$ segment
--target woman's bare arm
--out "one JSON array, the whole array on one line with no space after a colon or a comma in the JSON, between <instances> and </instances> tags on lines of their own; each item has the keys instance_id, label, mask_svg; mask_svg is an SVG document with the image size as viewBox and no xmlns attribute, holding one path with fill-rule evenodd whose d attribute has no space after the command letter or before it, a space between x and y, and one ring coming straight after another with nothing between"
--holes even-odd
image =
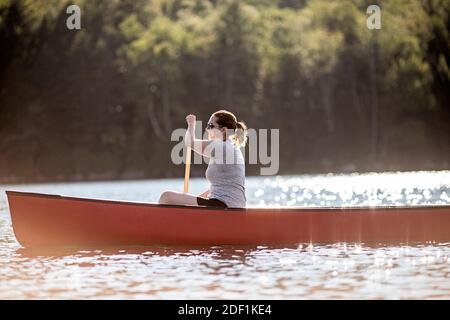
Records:
<instances>
[{"instance_id":1,"label":"woman's bare arm","mask_svg":"<svg viewBox=\"0 0 450 320\"><path fill-rule=\"evenodd\" d=\"M195 136L196 116L191 114L186 117L186 119L188 126L185 136L185 145L189 147L199 154L203 155L207 155L205 153L205 149L208 144L209 141L207 140L196 139Z\"/></svg>"}]
</instances>

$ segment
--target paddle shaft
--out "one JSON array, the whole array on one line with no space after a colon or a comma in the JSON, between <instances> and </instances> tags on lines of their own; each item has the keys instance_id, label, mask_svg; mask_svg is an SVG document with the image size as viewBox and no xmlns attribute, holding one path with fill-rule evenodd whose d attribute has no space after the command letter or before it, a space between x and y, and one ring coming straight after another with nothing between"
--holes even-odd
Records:
<instances>
[{"instance_id":1,"label":"paddle shaft","mask_svg":"<svg viewBox=\"0 0 450 320\"><path fill-rule=\"evenodd\" d=\"M191 155L191 148L189 147L187 147L186 162L185 170L184 187L184 193L188 193L188 186L190 173Z\"/></svg>"}]
</instances>

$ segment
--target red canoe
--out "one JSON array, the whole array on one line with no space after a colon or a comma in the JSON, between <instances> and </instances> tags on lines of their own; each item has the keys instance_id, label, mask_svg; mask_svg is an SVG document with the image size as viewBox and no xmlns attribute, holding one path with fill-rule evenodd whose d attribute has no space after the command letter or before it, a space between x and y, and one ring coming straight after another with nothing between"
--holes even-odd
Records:
<instances>
[{"instance_id":1,"label":"red canoe","mask_svg":"<svg viewBox=\"0 0 450 320\"><path fill-rule=\"evenodd\" d=\"M22 246L46 246L83 245L94 246L127 245L252 245L267 244L271 245L305 243L334 243L338 242L367 243L410 243L431 241L436 242L450 242L450 206L335 208L277 208L215 209L204 207L176 206L131 202L90 199L30 193L6 191L15 235Z\"/></svg>"}]
</instances>

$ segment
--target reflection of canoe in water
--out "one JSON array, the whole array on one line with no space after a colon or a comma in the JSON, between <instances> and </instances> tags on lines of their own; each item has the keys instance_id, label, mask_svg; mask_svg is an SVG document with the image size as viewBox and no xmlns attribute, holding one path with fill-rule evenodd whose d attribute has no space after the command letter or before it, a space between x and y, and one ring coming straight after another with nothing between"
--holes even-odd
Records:
<instances>
[{"instance_id":1,"label":"reflection of canoe in water","mask_svg":"<svg viewBox=\"0 0 450 320\"><path fill-rule=\"evenodd\" d=\"M55 246L66 245L155 245L159 244L172 245L279 244L352 242L375 243L407 243L431 241L442 242L450 242L450 206L394 207L336 208L275 208L215 209L204 207L174 206L131 202L101 200L7 191L9 205L14 232L18 241L24 246L45 245Z\"/></svg>"}]
</instances>

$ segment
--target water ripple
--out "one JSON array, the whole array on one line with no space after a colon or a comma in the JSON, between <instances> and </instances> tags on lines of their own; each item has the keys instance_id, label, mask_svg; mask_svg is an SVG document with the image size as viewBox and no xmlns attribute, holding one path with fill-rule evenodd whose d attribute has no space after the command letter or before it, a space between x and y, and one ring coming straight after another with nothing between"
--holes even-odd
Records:
<instances>
[{"instance_id":1,"label":"water ripple","mask_svg":"<svg viewBox=\"0 0 450 320\"><path fill-rule=\"evenodd\" d=\"M21 248L14 237L3 190L8 189L89 197L138 201L155 201L161 192L168 188L174 190L183 186L182 180L169 180L6 186L0 186L0 299L236 299L450 299L450 243L424 243L405 246L377 246L361 243L314 244L304 243L289 247L248 246L174 247L62 248L33 249ZM325 206L450 204L450 171L432 172L277 177L248 179L247 192L250 206L262 205L273 206ZM192 179L191 186L193 192L202 192L206 185L203 179Z\"/></svg>"}]
</instances>

